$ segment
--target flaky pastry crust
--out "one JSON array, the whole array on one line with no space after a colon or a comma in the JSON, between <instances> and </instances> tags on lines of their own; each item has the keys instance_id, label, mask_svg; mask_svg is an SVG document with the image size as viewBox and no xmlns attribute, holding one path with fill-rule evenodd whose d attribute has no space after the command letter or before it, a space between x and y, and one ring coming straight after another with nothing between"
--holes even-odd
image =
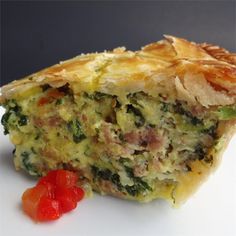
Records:
<instances>
[{"instance_id":1,"label":"flaky pastry crust","mask_svg":"<svg viewBox=\"0 0 236 236\"><path fill-rule=\"evenodd\" d=\"M145 46L140 51L126 51L124 47L114 49L113 51L107 51L100 53L83 54L74 58L55 65L28 76L23 79L14 81L9 84L2 87L0 101L2 101L30 88L36 86L47 83L54 87L60 87L68 82L75 92L84 91L98 91L120 95L139 91L143 91L154 96L159 92L163 90L168 90L173 97L178 97L189 102L199 102L204 106L234 104L236 97L236 54L229 53L228 51L219 47L204 43L198 44L183 39L165 35L165 39ZM203 86L205 97L199 101L198 92L192 93L190 87L195 86L197 91ZM210 90L210 97L207 95ZM210 102L206 102L210 98Z\"/></svg>"}]
</instances>

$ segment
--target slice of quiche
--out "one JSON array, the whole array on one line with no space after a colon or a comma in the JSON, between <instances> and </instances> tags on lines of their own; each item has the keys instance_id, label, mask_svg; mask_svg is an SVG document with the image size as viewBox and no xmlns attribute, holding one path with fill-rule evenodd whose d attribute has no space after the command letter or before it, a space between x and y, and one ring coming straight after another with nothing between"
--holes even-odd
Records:
<instances>
[{"instance_id":1,"label":"slice of quiche","mask_svg":"<svg viewBox=\"0 0 236 236\"><path fill-rule=\"evenodd\" d=\"M50 170L62 168L77 171L80 176L80 183L102 194L109 194L121 198L147 202L157 198L162 198L178 205L187 199L218 165L221 155L234 131L236 122L236 55L214 45L193 43L180 38L166 36L163 40L147 45L139 51L126 51L123 47L101 53L83 54L70 60L65 61L2 87L0 100L1 104L6 110L1 122L15 147L14 160L16 169L23 169L32 175L43 176Z\"/></svg>"}]
</instances>

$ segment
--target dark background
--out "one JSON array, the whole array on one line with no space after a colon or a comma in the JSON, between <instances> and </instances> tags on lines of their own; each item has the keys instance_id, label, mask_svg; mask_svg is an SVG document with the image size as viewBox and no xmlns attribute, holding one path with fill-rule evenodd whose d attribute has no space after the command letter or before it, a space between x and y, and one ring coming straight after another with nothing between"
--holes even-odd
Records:
<instances>
[{"instance_id":1,"label":"dark background","mask_svg":"<svg viewBox=\"0 0 236 236\"><path fill-rule=\"evenodd\" d=\"M24 76L33 72L84 52L101 51L123 45L132 50L138 49L143 45L161 39L163 34L170 34L189 39L198 42L203 42L205 41L221 45L231 51L235 51L236 45L236 1L230 1L225 2L219 1L193 1L137 2L133 1L129 2L81 2L69 1L35 2L12 1L10 2L1 2L1 85Z\"/></svg>"}]
</instances>

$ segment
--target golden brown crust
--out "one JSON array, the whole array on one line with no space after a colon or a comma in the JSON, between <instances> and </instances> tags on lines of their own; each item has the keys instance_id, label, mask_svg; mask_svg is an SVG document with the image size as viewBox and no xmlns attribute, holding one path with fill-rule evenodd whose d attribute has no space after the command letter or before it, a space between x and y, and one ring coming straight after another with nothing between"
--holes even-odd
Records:
<instances>
[{"instance_id":1,"label":"golden brown crust","mask_svg":"<svg viewBox=\"0 0 236 236\"><path fill-rule=\"evenodd\" d=\"M219 47L208 44L197 44L183 39L165 35L165 39L155 43L150 44L135 52L125 51L125 48L117 48L110 52L96 53L82 55L45 69L29 76L21 80L15 81L1 88L0 102L17 95L32 87L47 83L54 87L58 87L64 84L69 83L75 92L82 90L91 91L95 90L121 96L131 92L142 91L154 95L165 90L173 97L180 96L179 98L192 103L200 102L203 106L218 105L225 105L235 103L236 99L236 56ZM188 78L188 84L196 85L199 89L203 84L209 84L208 89L211 93L211 103L201 103L196 94L190 98L186 93L191 93L186 86L186 78ZM191 80L197 76L201 79L202 84L198 84L198 80ZM210 98L206 93L204 101ZM185 96L181 97L184 91ZM181 91L177 90L181 87ZM175 86L178 82L178 87ZM220 102L222 96L222 102Z\"/></svg>"},{"instance_id":2,"label":"golden brown crust","mask_svg":"<svg viewBox=\"0 0 236 236\"><path fill-rule=\"evenodd\" d=\"M203 49L210 55L216 59L222 61L226 62L230 64L236 65L236 55L235 53L231 53L225 49L218 46L206 43L199 44L201 45L199 46Z\"/></svg>"}]
</instances>

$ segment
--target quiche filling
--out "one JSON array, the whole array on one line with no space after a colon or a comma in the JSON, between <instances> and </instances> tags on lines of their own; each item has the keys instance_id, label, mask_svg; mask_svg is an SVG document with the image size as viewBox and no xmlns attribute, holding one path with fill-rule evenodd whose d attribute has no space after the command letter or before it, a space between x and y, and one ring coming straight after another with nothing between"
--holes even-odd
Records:
<instances>
[{"instance_id":1,"label":"quiche filling","mask_svg":"<svg viewBox=\"0 0 236 236\"><path fill-rule=\"evenodd\" d=\"M185 101L173 99L159 93L154 97L143 92L129 93L125 98L99 92L84 92L74 93L67 84L56 89L47 84L42 86L35 87L28 91L19 98L6 100L3 105L6 109L1 122L15 147L14 156L15 166L19 169L23 169L32 175L39 176L45 175L48 171L61 168L78 171L81 177L81 182L88 184L96 191L103 193L108 193L122 198L143 201L149 201L159 197L175 202L175 190L178 185L178 176L192 171L194 161L199 161L203 165L209 166L213 165L212 150L220 148L221 136L216 132L225 120L236 119L236 109L235 104L226 106L213 106L207 109L200 105L189 106Z\"/></svg>"}]
</instances>

